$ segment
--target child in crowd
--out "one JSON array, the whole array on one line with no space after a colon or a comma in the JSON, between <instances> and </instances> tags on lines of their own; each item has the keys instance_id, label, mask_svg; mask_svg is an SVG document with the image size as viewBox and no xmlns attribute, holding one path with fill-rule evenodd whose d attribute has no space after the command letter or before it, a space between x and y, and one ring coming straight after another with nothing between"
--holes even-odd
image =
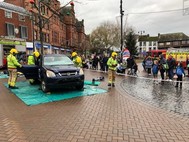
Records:
<instances>
[{"instance_id":1,"label":"child in crowd","mask_svg":"<svg viewBox=\"0 0 189 142\"><path fill-rule=\"evenodd\" d=\"M181 62L179 63L178 64L176 68L176 72L177 78L176 86L174 87L178 87L179 81L180 83L180 88L182 88L182 80L184 75L185 77L185 74L183 66Z\"/></svg>"},{"instance_id":2,"label":"child in crowd","mask_svg":"<svg viewBox=\"0 0 189 142\"><path fill-rule=\"evenodd\" d=\"M154 82L155 84L158 77L158 69L159 71L158 64L158 60L155 60L152 68L152 71L154 79Z\"/></svg>"}]
</instances>

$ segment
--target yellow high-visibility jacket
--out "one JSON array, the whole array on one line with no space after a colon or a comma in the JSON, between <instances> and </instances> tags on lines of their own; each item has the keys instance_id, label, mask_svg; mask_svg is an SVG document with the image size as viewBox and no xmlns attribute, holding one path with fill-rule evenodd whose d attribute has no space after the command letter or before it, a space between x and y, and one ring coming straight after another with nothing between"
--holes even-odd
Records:
<instances>
[{"instance_id":1,"label":"yellow high-visibility jacket","mask_svg":"<svg viewBox=\"0 0 189 142\"><path fill-rule=\"evenodd\" d=\"M19 67L23 66L18 62L16 58L13 54L9 54L7 57L7 67L9 68L13 68L14 69L18 67Z\"/></svg>"},{"instance_id":2,"label":"yellow high-visibility jacket","mask_svg":"<svg viewBox=\"0 0 189 142\"><path fill-rule=\"evenodd\" d=\"M74 58L73 59L74 64L78 67L82 67L82 62L81 57L77 56Z\"/></svg>"},{"instance_id":3,"label":"yellow high-visibility jacket","mask_svg":"<svg viewBox=\"0 0 189 142\"><path fill-rule=\"evenodd\" d=\"M116 67L118 63L116 59L115 60L111 57L110 57L107 62L108 68L111 70L116 70Z\"/></svg>"},{"instance_id":4,"label":"yellow high-visibility jacket","mask_svg":"<svg viewBox=\"0 0 189 142\"><path fill-rule=\"evenodd\" d=\"M35 60L33 55L29 55L31 56L28 56L28 65L35 65Z\"/></svg>"}]
</instances>

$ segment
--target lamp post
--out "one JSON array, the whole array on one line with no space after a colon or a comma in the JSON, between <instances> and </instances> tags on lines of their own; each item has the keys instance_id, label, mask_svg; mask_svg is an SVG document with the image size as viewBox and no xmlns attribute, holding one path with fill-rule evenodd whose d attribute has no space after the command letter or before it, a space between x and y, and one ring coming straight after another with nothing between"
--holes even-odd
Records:
<instances>
[{"instance_id":1,"label":"lamp post","mask_svg":"<svg viewBox=\"0 0 189 142\"><path fill-rule=\"evenodd\" d=\"M43 47L43 38L42 27L43 29L42 25L43 27L42 23L41 8L41 0L38 0L38 6L36 5L34 0L32 0L28 1L32 4L32 9L34 5L36 9L37 7L38 13L39 24L38 22L39 26L40 39L41 49L40 47L41 51L41 55L43 55L43 50L44 52ZM33 39L34 37L34 28L33 30ZM33 47L34 45L34 40L33 42ZM34 25L34 20L33 23Z\"/></svg>"},{"instance_id":2,"label":"lamp post","mask_svg":"<svg viewBox=\"0 0 189 142\"><path fill-rule=\"evenodd\" d=\"M43 32L42 32L44 24L47 24L44 22L42 22L43 20L41 13L41 2L45 1L43 0L37 0L39 2L38 3L37 6L35 2L36 0L31 0L28 1L32 4L32 9L33 7L33 6L37 9L38 13L38 17L39 21L38 25L39 29L40 37L41 50L41 54L42 56L44 51L43 42ZM48 19L52 18L55 13L68 5L68 4L73 5L74 5L73 0L69 1L68 3L62 7L60 7L60 8L55 10L52 15L48 17ZM41 60L40 60L41 62L43 61Z\"/></svg>"},{"instance_id":3,"label":"lamp post","mask_svg":"<svg viewBox=\"0 0 189 142\"><path fill-rule=\"evenodd\" d=\"M32 37L33 43L32 41L33 45L33 53L35 50L34 37L34 23L35 25L34 21L34 17L33 6L32 4L32 9L30 9L30 11L32 14Z\"/></svg>"},{"instance_id":4,"label":"lamp post","mask_svg":"<svg viewBox=\"0 0 189 142\"><path fill-rule=\"evenodd\" d=\"M120 7L121 21L121 49L120 47L122 53L123 43L123 14L124 16L123 12L124 12L122 9L122 0L120 0Z\"/></svg>"}]
</instances>

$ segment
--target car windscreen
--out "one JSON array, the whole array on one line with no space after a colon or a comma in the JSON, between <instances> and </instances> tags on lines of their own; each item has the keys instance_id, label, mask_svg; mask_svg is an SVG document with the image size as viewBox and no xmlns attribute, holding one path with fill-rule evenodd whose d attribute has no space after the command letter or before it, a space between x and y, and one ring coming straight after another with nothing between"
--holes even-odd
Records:
<instances>
[{"instance_id":1,"label":"car windscreen","mask_svg":"<svg viewBox=\"0 0 189 142\"><path fill-rule=\"evenodd\" d=\"M55 66L60 65L73 65L73 63L70 58L69 58L66 56L53 56L55 57L51 56L47 56L45 57L44 58L44 65L52 66L57 65Z\"/></svg>"}]
</instances>

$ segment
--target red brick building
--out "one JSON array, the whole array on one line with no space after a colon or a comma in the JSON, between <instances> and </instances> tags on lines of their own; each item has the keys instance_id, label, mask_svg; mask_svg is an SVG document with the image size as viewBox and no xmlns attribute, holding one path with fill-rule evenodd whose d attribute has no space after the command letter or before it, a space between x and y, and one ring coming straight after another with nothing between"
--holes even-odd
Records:
<instances>
[{"instance_id":1,"label":"red brick building","mask_svg":"<svg viewBox=\"0 0 189 142\"><path fill-rule=\"evenodd\" d=\"M84 29L84 20L80 21L75 17L74 4L69 5L61 7L59 1L57 0L44 0L43 3L41 1L41 14L43 26L42 33L43 31L44 50L45 48L44 52L51 53L53 52L58 53L64 52L70 50L76 49L77 50L84 50L81 48L85 48L82 45L87 42L88 38L86 38L86 35ZM34 29L33 36L35 44L35 48L40 48L40 41L39 24L38 11L35 7L35 5L32 9L32 4L27 0L4 0L4 2L13 4L14 5L21 7L27 10L28 12L32 10L33 12L30 13L31 20L28 20L31 24L33 19L34 26L30 25L29 31L28 31L31 36L33 30L30 29ZM31 42L33 41L31 37L27 39L26 38L27 42ZM38 0L35 0L35 3L37 7L38 5Z\"/></svg>"},{"instance_id":2,"label":"red brick building","mask_svg":"<svg viewBox=\"0 0 189 142\"><path fill-rule=\"evenodd\" d=\"M12 47L16 48L20 51L25 51L26 41L32 41L32 33L31 26L32 26L29 13L23 8L8 3L2 2L0 2L0 14L1 18L0 23L0 43L1 49L0 47L1 53L6 54Z\"/></svg>"}]
</instances>

